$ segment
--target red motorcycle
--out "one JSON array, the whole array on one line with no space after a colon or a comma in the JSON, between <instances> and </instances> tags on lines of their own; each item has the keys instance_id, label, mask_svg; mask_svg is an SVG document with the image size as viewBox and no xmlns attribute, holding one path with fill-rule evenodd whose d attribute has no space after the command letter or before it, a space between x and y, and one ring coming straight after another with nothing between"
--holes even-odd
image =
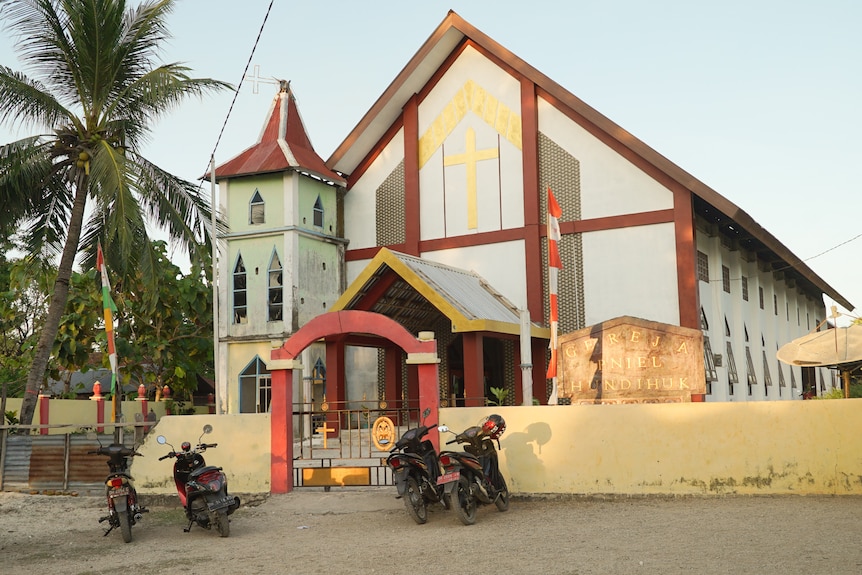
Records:
<instances>
[{"instance_id":1,"label":"red motorcycle","mask_svg":"<svg viewBox=\"0 0 862 575\"><path fill-rule=\"evenodd\" d=\"M132 526L142 519L142 513L149 511L138 504L137 496L132 477L128 471L128 459L134 456L142 456L133 449L121 444L113 444L106 446L99 445L99 449L87 453L108 456L109 474L105 480L108 509L108 515L100 518L99 523L107 521L110 526L105 532L105 537L115 528L120 528L124 542L128 543L132 541Z\"/></svg>"},{"instance_id":2,"label":"red motorcycle","mask_svg":"<svg viewBox=\"0 0 862 575\"><path fill-rule=\"evenodd\" d=\"M228 537L230 533L230 521L228 517L240 506L240 498L228 494L226 477L221 467L207 466L202 454L208 449L217 447L217 444L207 444L200 442L203 435L212 433L212 425L206 424L194 450L189 442L182 442L180 451L176 451L172 445L167 442L165 436L159 435L156 441L162 445L166 444L171 447L171 451L158 459L174 458L173 475L179 497L189 523L183 532L189 532L194 522L204 528L209 529L215 526L221 537Z\"/></svg>"}]
</instances>

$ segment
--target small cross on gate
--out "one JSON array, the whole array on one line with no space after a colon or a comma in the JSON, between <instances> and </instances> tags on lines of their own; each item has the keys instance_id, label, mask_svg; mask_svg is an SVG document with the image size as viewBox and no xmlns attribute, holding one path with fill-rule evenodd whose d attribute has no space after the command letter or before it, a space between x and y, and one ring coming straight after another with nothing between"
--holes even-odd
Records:
<instances>
[{"instance_id":1,"label":"small cross on gate","mask_svg":"<svg viewBox=\"0 0 862 575\"><path fill-rule=\"evenodd\" d=\"M319 427L314 430L317 432L323 432L323 448L326 449L327 447L327 441L328 435L327 437L328 432L336 431L336 428L328 428L328 422L324 422L323 426Z\"/></svg>"}]
</instances>

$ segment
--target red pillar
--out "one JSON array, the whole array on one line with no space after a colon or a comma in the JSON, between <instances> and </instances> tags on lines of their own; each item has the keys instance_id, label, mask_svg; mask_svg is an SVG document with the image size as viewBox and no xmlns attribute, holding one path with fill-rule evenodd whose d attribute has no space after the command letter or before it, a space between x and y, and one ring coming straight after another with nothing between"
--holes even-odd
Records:
<instances>
[{"instance_id":1,"label":"red pillar","mask_svg":"<svg viewBox=\"0 0 862 575\"><path fill-rule=\"evenodd\" d=\"M402 406L401 388L402 378L401 360L402 352L400 348L393 346L389 346L385 348L384 364L385 378L385 393L384 397L387 402L392 413L397 413ZM400 425L400 422L395 423Z\"/></svg>"},{"instance_id":2,"label":"red pillar","mask_svg":"<svg viewBox=\"0 0 862 575\"><path fill-rule=\"evenodd\" d=\"M476 333L464 333L462 337L463 347L464 378L465 392L465 407L480 407L485 405L483 342L483 335Z\"/></svg>"},{"instance_id":3,"label":"red pillar","mask_svg":"<svg viewBox=\"0 0 862 575\"><path fill-rule=\"evenodd\" d=\"M548 397L546 387L547 362L546 355L548 349L548 345L547 341L533 339L531 344L532 348L532 359L533 367L532 396L538 400L541 405L546 405Z\"/></svg>"},{"instance_id":4,"label":"red pillar","mask_svg":"<svg viewBox=\"0 0 862 575\"><path fill-rule=\"evenodd\" d=\"M271 493L287 493L293 490L293 434L292 423L293 369L271 369L272 377L271 420Z\"/></svg>"},{"instance_id":5,"label":"red pillar","mask_svg":"<svg viewBox=\"0 0 862 575\"><path fill-rule=\"evenodd\" d=\"M408 353L408 363L415 363L417 367L418 391L420 415L428 407L429 413L426 419L426 424L439 424L439 374L438 365L439 361L436 351L436 340L426 340L427 348L422 353L422 357L415 356L411 359ZM434 428L427 436L435 448L439 453L439 432Z\"/></svg>"},{"instance_id":6,"label":"red pillar","mask_svg":"<svg viewBox=\"0 0 862 575\"><path fill-rule=\"evenodd\" d=\"M103 424L105 416L104 411L104 397L101 396L95 399L96 407L96 412L97 424ZM97 426L97 432L100 433L104 432L104 426Z\"/></svg>"},{"instance_id":7,"label":"red pillar","mask_svg":"<svg viewBox=\"0 0 862 575\"><path fill-rule=\"evenodd\" d=\"M50 423L49 418L49 395L39 395L40 425L46 425ZM48 429L43 427L44 428L40 428L40 435L48 435Z\"/></svg>"},{"instance_id":8,"label":"red pillar","mask_svg":"<svg viewBox=\"0 0 862 575\"><path fill-rule=\"evenodd\" d=\"M326 417L326 425L333 430L325 433L327 438L335 438L339 436L341 428L349 424L346 419L342 423L338 410L347 409L346 400L345 365L345 345L343 340L326 341L326 400L330 407ZM349 417L345 412L345 418Z\"/></svg>"}]
</instances>

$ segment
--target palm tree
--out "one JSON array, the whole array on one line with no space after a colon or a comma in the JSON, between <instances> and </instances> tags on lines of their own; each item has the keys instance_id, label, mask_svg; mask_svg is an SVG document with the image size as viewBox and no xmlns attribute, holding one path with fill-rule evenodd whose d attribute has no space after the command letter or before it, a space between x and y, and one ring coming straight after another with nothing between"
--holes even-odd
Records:
<instances>
[{"instance_id":1,"label":"palm tree","mask_svg":"<svg viewBox=\"0 0 862 575\"><path fill-rule=\"evenodd\" d=\"M148 135L151 123L189 96L197 96L231 86L215 80L189 78L189 68L177 63L157 65L156 55L161 43L169 38L165 23L175 0L147 0L132 8L123 0L0 0L0 14L5 28L18 38L17 53L32 77L0 65L0 121L23 126L49 129L50 133L29 137L0 147L0 201L5 207L0 226L12 221L25 223L22 233L28 252L60 257L51 302L28 377L20 419L23 424L30 424L67 297L73 265L81 246L84 266L93 266L97 243L102 242L113 274L122 279L132 269L151 277L156 257L145 224L152 218L175 240L187 245L193 261L200 257L211 234L209 201L196 185L168 173L141 156L138 150Z\"/></svg>"}]
</instances>

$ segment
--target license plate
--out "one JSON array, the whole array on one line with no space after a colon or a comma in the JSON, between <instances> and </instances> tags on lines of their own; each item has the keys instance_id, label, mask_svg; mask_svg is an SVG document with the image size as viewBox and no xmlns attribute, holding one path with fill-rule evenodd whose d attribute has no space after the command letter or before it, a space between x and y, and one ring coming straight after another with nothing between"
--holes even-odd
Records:
<instances>
[{"instance_id":1,"label":"license plate","mask_svg":"<svg viewBox=\"0 0 862 575\"><path fill-rule=\"evenodd\" d=\"M456 481L458 481L460 477L460 471L457 470L452 472L444 474L437 479L436 484L440 485Z\"/></svg>"},{"instance_id":2,"label":"license plate","mask_svg":"<svg viewBox=\"0 0 862 575\"><path fill-rule=\"evenodd\" d=\"M122 497L127 496L130 492L129 487L121 487L119 488L114 488L110 490L109 495L111 498Z\"/></svg>"},{"instance_id":3,"label":"license plate","mask_svg":"<svg viewBox=\"0 0 862 575\"><path fill-rule=\"evenodd\" d=\"M212 511L227 507L234 503L234 497L224 497L214 501L208 502L208 508Z\"/></svg>"}]
</instances>

